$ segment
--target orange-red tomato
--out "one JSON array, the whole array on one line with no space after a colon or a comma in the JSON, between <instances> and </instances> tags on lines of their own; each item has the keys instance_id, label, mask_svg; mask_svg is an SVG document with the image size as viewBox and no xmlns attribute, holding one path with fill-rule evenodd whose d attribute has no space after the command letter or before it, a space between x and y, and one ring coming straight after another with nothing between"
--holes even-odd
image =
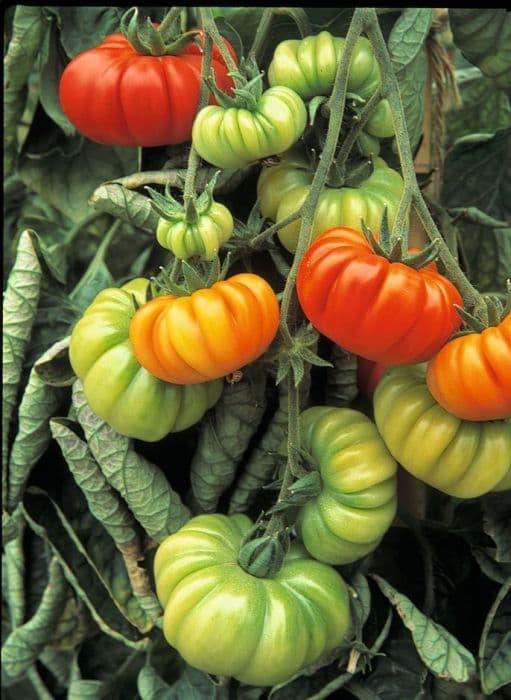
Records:
<instances>
[{"instance_id":1,"label":"orange-red tomato","mask_svg":"<svg viewBox=\"0 0 511 700\"><path fill-rule=\"evenodd\" d=\"M457 417L474 421L484 421L511 418L511 314L509 314L496 326L489 327L479 333L472 333L460 336L447 343L428 364L426 378L429 391L442 407Z\"/></svg>"},{"instance_id":2,"label":"orange-red tomato","mask_svg":"<svg viewBox=\"0 0 511 700\"><path fill-rule=\"evenodd\" d=\"M430 359L444 344L461 323L461 318L454 305L462 306L463 301L456 287L447 279L429 266L416 270L400 262L391 262L374 252L361 232L348 227L339 226L329 229L318 236L307 249L300 263L297 275L297 294L304 313L317 330L348 351L371 360L389 365L415 363Z\"/></svg>"},{"instance_id":3,"label":"orange-red tomato","mask_svg":"<svg viewBox=\"0 0 511 700\"><path fill-rule=\"evenodd\" d=\"M135 356L141 365L158 378L176 384L196 384L222 377L252 362L265 352L277 333L280 315L278 301L272 287L260 276L252 273L241 273L183 297L168 295L154 298L140 307L132 318L130 326L130 338Z\"/></svg>"},{"instance_id":4,"label":"orange-red tomato","mask_svg":"<svg viewBox=\"0 0 511 700\"><path fill-rule=\"evenodd\" d=\"M106 37L101 44L75 56L65 69L60 80L59 95L63 111L79 132L96 142L113 145L150 147L183 143L191 138L192 125L196 115L200 94L202 57L200 48L194 40L188 43L179 54L155 56L138 54L123 34L117 33ZM222 91L227 92L234 86L218 47L214 45L211 64L217 84ZM233 48L227 40L223 39L226 47L237 64L237 59ZM202 30L193 30L203 43L204 35ZM216 104L216 100L210 95L210 104Z\"/></svg>"}]
</instances>

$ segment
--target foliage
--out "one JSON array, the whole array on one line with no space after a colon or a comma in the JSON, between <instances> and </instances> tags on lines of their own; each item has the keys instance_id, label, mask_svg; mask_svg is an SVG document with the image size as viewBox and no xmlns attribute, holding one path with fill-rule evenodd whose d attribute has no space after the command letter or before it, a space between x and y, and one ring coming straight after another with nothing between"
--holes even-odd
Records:
<instances>
[{"instance_id":1,"label":"foliage","mask_svg":"<svg viewBox=\"0 0 511 700\"><path fill-rule=\"evenodd\" d=\"M107 698L111 700L318 700L326 698L508 699L511 685L511 490L505 489L462 499L397 472L398 514L358 560L332 565L349 590L352 628L342 643L274 687L253 686L230 677L209 675L189 664L164 640L161 605L152 573L156 547L198 514L236 514L295 539L299 507L318 495L317 474L300 434L299 413L308 406L343 406L374 420L373 402L356 383L357 355L333 342L309 324L296 298L296 271L310 240L321 191L345 191L352 221L358 222L362 198L382 246L400 237L399 246L385 251L398 259L412 225L411 208L423 223L421 246L439 236L421 260L424 265L437 255L438 270L456 286L468 312L488 322L487 298L502 312L511 268L511 14L502 9L412 8L228 7L140 8L139 40L154 41L146 17L179 32L202 26L204 66L218 53L219 33L234 47L240 65L224 56L235 90L214 108L206 106L214 87L203 69L197 110L255 109L259 99L273 121L263 149L254 144L266 115L251 119L232 157L230 139L201 124L200 145L215 139L215 157L203 160L189 142L148 147L96 143L77 131L65 115L59 99L59 82L68 63L118 30L126 7L34 6L20 4L4 10L4 250L2 477L2 692L7 700ZM248 364L219 379L215 400L186 405L196 418L174 433L159 429L166 416L155 410L143 416L158 435L150 441L120 433L94 413L68 356L71 332L99 293L144 277L144 293L126 295L128 317L154 295L190 296L192 291L243 273L261 276L275 292L281 316ZM324 32L346 39L330 66L328 94L290 98L295 123L280 125L268 73L277 45ZM185 229L192 229L214 199L230 213L225 231L206 244L163 248L156 236L164 198ZM382 75L366 94L358 94L348 62L363 21L371 62ZM399 180L390 198L374 183L378 155ZM208 348L230 351L238 339L211 323ZM439 57L459 96L440 102L449 80L431 83ZM380 103L385 103L385 133L363 129ZM413 162L427 144L429 172L414 173ZM304 195L277 211L289 186ZM299 140L301 153L274 154ZM430 196L430 180L442 180L438 198ZM279 234L285 228L293 233L293 245L285 245ZM100 395L109 379L108 370L94 388ZM393 401L394 426L405 412ZM443 143L428 143L430 133L442 134ZM234 289L238 313L243 318L244 305ZM352 494L338 489L347 509ZM190 257L181 263L174 253L181 249ZM425 452L419 439L413 454ZM126 420L134 417L126 400ZM443 120L435 132L430 120ZM198 39L188 49L199 52ZM431 154L442 151L441 164Z\"/></svg>"}]
</instances>

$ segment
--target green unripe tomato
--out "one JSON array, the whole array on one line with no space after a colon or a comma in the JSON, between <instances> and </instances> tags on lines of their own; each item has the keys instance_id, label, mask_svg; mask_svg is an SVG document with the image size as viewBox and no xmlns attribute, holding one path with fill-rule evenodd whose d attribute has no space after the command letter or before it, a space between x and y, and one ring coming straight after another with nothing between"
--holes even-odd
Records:
<instances>
[{"instance_id":1,"label":"green unripe tomato","mask_svg":"<svg viewBox=\"0 0 511 700\"><path fill-rule=\"evenodd\" d=\"M265 166L261 169L257 183L257 194L259 201L259 208L262 215L266 218L275 220L279 206L283 197L291 190L304 185L310 185L314 175L306 158L296 151L290 150L283 154L280 161L277 165Z\"/></svg>"},{"instance_id":2,"label":"green unripe tomato","mask_svg":"<svg viewBox=\"0 0 511 700\"><path fill-rule=\"evenodd\" d=\"M383 158L377 157L374 160L374 169L372 174L356 188L350 187L333 188L325 187L320 193L314 215L311 241L322 232L334 226L345 226L360 230L362 220L374 233L379 231L383 215L386 208L390 228L392 228L398 209L403 186L403 182L400 174L388 167ZM310 190L310 185L302 185L287 190L282 197L275 216L277 222L294 213L302 206ZM301 223L301 217L278 230L279 240L288 251L295 252Z\"/></svg>"},{"instance_id":3,"label":"green unripe tomato","mask_svg":"<svg viewBox=\"0 0 511 700\"><path fill-rule=\"evenodd\" d=\"M330 564L339 565L357 560L376 548L393 521L397 507L396 480L397 464L380 436L374 423L362 413L353 409L324 406L314 406L307 409L301 414L302 446L311 456L315 467L319 470L323 484L320 494L300 509L297 522L298 533L309 553L315 558Z\"/></svg>"},{"instance_id":4,"label":"green unripe tomato","mask_svg":"<svg viewBox=\"0 0 511 700\"><path fill-rule=\"evenodd\" d=\"M300 544L292 544L278 573L272 578L259 578L248 573L238 564L238 556L243 538L254 525L246 515L207 514L194 517L160 544L154 560L154 571L157 595L164 610L163 632L166 639L190 665L208 673L235 678L244 683L257 686L269 686L289 680L298 671L311 665L321 656L341 644L351 629L349 602L347 587L338 572L329 565L311 559Z\"/></svg>"},{"instance_id":5,"label":"green unripe tomato","mask_svg":"<svg viewBox=\"0 0 511 700\"><path fill-rule=\"evenodd\" d=\"M511 420L479 421L469 421L458 418L441 407L429 392L425 378L425 364L396 366L387 369L379 382L374 395L374 414L376 425L388 448L398 462L415 477L444 493L459 498L474 498L493 490L500 490L511 487Z\"/></svg>"},{"instance_id":6,"label":"green unripe tomato","mask_svg":"<svg viewBox=\"0 0 511 700\"><path fill-rule=\"evenodd\" d=\"M160 217L156 233L157 240L161 246L173 252L176 257L182 260L186 260L194 256L199 256L204 260L210 261L217 255L220 248L232 235L234 226L233 218L228 208L222 204L213 201L207 211L198 215L197 219L193 222L187 222L185 212L177 212L175 218L169 219Z\"/></svg>"},{"instance_id":7,"label":"green unripe tomato","mask_svg":"<svg viewBox=\"0 0 511 700\"><path fill-rule=\"evenodd\" d=\"M275 86L264 91L258 100L254 110L233 107L207 106L198 112L192 131L192 142L198 153L206 161L220 168L242 168L251 163L285 151L295 144L304 131L307 121L307 112L303 101L297 93L285 86Z\"/></svg>"},{"instance_id":8,"label":"green unripe tomato","mask_svg":"<svg viewBox=\"0 0 511 700\"><path fill-rule=\"evenodd\" d=\"M105 421L120 434L150 442L160 440L169 433L183 430L198 422L207 410L214 405L221 395L223 384L221 380L186 386L172 384L156 378L141 366L134 355L129 336L130 321L135 312L134 298L140 306L145 302L148 279L137 278L119 288L104 289L96 296L72 331L69 352L70 362L75 373L82 382L86 399L93 412Z\"/></svg>"}]
</instances>

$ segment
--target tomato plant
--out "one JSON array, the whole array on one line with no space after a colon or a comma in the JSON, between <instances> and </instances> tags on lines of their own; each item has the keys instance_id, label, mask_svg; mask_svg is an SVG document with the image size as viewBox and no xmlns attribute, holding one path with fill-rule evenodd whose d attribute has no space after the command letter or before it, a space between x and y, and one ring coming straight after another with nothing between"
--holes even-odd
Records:
<instances>
[{"instance_id":1,"label":"tomato plant","mask_svg":"<svg viewBox=\"0 0 511 700\"><path fill-rule=\"evenodd\" d=\"M135 312L134 299L140 304L144 303L148 280L139 277L124 285L120 289L112 288L101 291L90 305L74 328L71 336L69 354L72 367L78 377L82 381L87 400L93 411L121 434L148 441L159 440L169 433L186 429L201 419L204 414L219 398L222 390L221 382L217 381L189 387L181 386L157 379L139 364L129 339L130 322Z\"/></svg>"},{"instance_id":2,"label":"tomato plant","mask_svg":"<svg viewBox=\"0 0 511 700\"><path fill-rule=\"evenodd\" d=\"M361 232L347 227L334 227L319 235L302 258L297 278L297 293L304 313L318 330L346 349L368 359L386 364L414 363L429 359L459 326L462 321L453 304L462 304L461 296L452 283L437 272L427 268L417 270L398 262L392 262L374 252Z\"/></svg>"},{"instance_id":3,"label":"tomato plant","mask_svg":"<svg viewBox=\"0 0 511 700\"><path fill-rule=\"evenodd\" d=\"M498 325L489 327L478 333L471 333L455 338L441 348L428 365L426 379L429 390L438 403L451 413L463 419L474 421L485 421L511 418L511 314L508 314Z\"/></svg>"},{"instance_id":4,"label":"tomato plant","mask_svg":"<svg viewBox=\"0 0 511 700\"><path fill-rule=\"evenodd\" d=\"M509 488L511 481L511 424L508 420L476 422L458 418L440 406L431 395L426 384L424 365L389 368L379 383L374 394L374 407L376 424L389 450L402 466L415 476L447 494L461 498L472 498L494 490Z\"/></svg>"},{"instance_id":5,"label":"tomato plant","mask_svg":"<svg viewBox=\"0 0 511 700\"><path fill-rule=\"evenodd\" d=\"M143 146L150 147L182 143L189 140L199 101L202 58L199 46L192 41L196 33L202 44L204 40L202 30L193 30L186 45L177 49L176 54L146 55L139 53L124 34L118 33L107 36L101 44L75 56L63 72L59 86L59 96L63 111L79 132L98 143L125 146ZM212 67L220 87L226 91L234 86L218 48L214 47ZM231 56L236 59L233 47L224 39Z\"/></svg>"},{"instance_id":6,"label":"tomato plant","mask_svg":"<svg viewBox=\"0 0 511 700\"><path fill-rule=\"evenodd\" d=\"M217 379L237 370L257 358L267 349L277 332L279 321L279 305L271 286L260 276L249 273L241 273L226 280L217 282L210 288L200 289L185 297L166 295L152 299L138 309L130 322L129 334L135 355L142 366L159 378L177 384L196 384Z\"/></svg>"},{"instance_id":7,"label":"tomato plant","mask_svg":"<svg viewBox=\"0 0 511 700\"><path fill-rule=\"evenodd\" d=\"M209 673L234 677L245 683L264 686L273 685L287 680L302 668L311 665L324 653L333 649L343 641L350 628L350 614L347 588L341 576L331 567L310 558L296 544L289 552L277 576L273 579L260 578L247 573L237 562L240 546L252 523L246 515L207 514L193 518L178 531L162 542L157 552L154 565L157 593L164 609L163 628L167 641L178 649L183 657L194 666Z\"/></svg>"}]
</instances>

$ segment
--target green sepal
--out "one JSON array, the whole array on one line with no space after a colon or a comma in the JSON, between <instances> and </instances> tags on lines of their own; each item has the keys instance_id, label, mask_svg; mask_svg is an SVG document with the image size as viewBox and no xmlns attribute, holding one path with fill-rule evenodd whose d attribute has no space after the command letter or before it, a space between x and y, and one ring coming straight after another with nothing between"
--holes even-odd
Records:
<instances>
[{"instance_id":1,"label":"green sepal","mask_svg":"<svg viewBox=\"0 0 511 700\"><path fill-rule=\"evenodd\" d=\"M262 527L258 524L249 534L242 543L238 557L238 564L248 573L259 578L271 578L275 576L281 568L290 545L290 537L288 528L280 529L276 532L271 534L264 534L258 537L248 538L256 530Z\"/></svg>"},{"instance_id":2,"label":"green sepal","mask_svg":"<svg viewBox=\"0 0 511 700\"><path fill-rule=\"evenodd\" d=\"M323 96L319 95L321 96L316 96L312 98L308 104L309 124L311 127L315 120L318 111L322 106L328 102L328 97Z\"/></svg>"},{"instance_id":3,"label":"green sepal","mask_svg":"<svg viewBox=\"0 0 511 700\"><path fill-rule=\"evenodd\" d=\"M170 188L166 186L164 196L152 188L147 185L144 189L147 191L150 197L153 208L160 217L169 221L173 221L184 217L184 207L170 194Z\"/></svg>"},{"instance_id":4,"label":"green sepal","mask_svg":"<svg viewBox=\"0 0 511 700\"><path fill-rule=\"evenodd\" d=\"M268 512L270 513L283 511L289 507L303 506L309 501L316 497L321 493L322 487L322 481L320 473L314 470L297 479L288 489L274 506Z\"/></svg>"},{"instance_id":5,"label":"green sepal","mask_svg":"<svg viewBox=\"0 0 511 700\"><path fill-rule=\"evenodd\" d=\"M154 25L149 17L143 18L139 15L139 11L137 7L131 7L123 15L120 22L120 29L136 52L141 55L161 56L164 55L177 55L181 54L186 45L193 41L196 34L196 32L175 35L176 27L167 28L164 36Z\"/></svg>"},{"instance_id":6,"label":"green sepal","mask_svg":"<svg viewBox=\"0 0 511 700\"><path fill-rule=\"evenodd\" d=\"M201 216L207 213L214 201L213 193L219 176L221 171L217 170L214 174L202 193L196 198L195 205L196 211L198 216Z\"/></svg>"},{"instance_id":7,"label":"green sepal","mask_svg":"<svg viewBox=\"0 0 511 700\"><path fill-rule=\"evenodd\" d=\"M342 184L345 186L353 188L357 188L370 177L374 169L370 158L366 158L350 170L349 174L345 178Z\"/></svg>"},{"instance_id":8,"label":"green sepal","mask_svg":"<svg viewBox=\"0 0 511 700\"><path fill-rule=\"evenodd\" d=\"M275 382L277 386L291 371L294 375L294 385L298 387L304 375L306 363L317 366L324 367L333 367L332 363L322 358L309 348L316 346L319 337L317 331L309 324L300 327L293 337L293 345L290 347L283 347L278 357L278 367Z\"/></svg>"},{"instance_id":9,"label":"green sepal","mask_svg":"<svg viewBox=\"0 0 511 700\"><path fill-rule=\"evenodd\" d=\"M422 250L418 253L410 254L404 253L402 256L401 261L405 264L415 269L419 269L438 259L438 250L439 240L433 240Z\"/></svg>"}]
</instances>

